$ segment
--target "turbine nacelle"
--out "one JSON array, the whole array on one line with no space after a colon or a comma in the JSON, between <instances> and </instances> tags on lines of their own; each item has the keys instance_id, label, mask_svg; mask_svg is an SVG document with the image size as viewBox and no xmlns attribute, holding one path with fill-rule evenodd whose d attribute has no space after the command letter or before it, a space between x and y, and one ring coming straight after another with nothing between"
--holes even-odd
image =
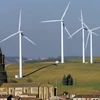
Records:
<instances>
[{"instance_id":1,"label":"turbine nacelle","mask_svg":"<svg viewBox=\"0 0 100 100\"><path fill-rule=\"evenodd\" d=\"M89 32L87 33L91 33L93 31L89 29L88 30L85 26L84 29L85 30Z\"/></svg>"},{"instance_id":2,"label":"turbine nacelle","mask_svg":"<svg viewBox=\"0 0 100 100\"><path fill-rule=\"evenodd\" d=\"M88 29L84 27L84 30L88 31Z\"/></svg>"}]
</instances>

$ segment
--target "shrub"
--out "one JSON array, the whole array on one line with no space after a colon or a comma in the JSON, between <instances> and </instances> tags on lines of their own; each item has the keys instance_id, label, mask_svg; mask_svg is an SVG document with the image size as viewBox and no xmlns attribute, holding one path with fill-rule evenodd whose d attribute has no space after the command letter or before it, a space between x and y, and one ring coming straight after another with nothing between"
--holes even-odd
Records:
<instances>
[{"instance_id":1,"label":"shrub","mask_svg":"<svg viewBox=\"0 0 100 100\"><path fill-rule=\"evenodd\" d=\"M64 90L63 95L67 95L69 93L65 91Z\"/></svg>"},{"instance_id":2,"label":"shrub","mask_svg":"<svg viewBox=\"0 0 100 100\"><path fill-rule=\"evenodd\" d=\"M8 83L19 83L15 80L8 80Z\"/></svg>"},{"instance_id":3,"label":"shrub","mask_svg":"<svg viewBox=\"0 0 100 100\"><path fill-rule=\"evenodd\" d=\"M30 83L32 82L32 79L27 79L27 82Z\"/></svg>"}]
</instances>

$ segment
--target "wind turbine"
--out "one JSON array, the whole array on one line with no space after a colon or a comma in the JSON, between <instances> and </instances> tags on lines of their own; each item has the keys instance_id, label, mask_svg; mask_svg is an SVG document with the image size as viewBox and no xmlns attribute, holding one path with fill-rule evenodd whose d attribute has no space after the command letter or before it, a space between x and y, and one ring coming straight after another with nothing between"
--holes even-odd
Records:
<instances>
[{"instance_id":1,"label":"wind turbine","mask_svg":"<svg viewBox=\"0 0 100 100\"><path fill-rule=\"evenodd\" d=\"M64 63L64 49L63 36L63 27L65 30L68 34L70 37L70 34L64 23L64 18L67 11L69 7L70 3L71 2L69 2L60 20L55 20L41 21L41 23L55 22L61 22L61 63Z\"/></svg>"},{"instance_id":2,"label":"wind turbine","mask_svg":"<svg viewBox=\"0 0 100 100\"><path fill-rule=\"evenodd\" d=\"M82 10L80 10L81 14L81 28L80 28L69 37L69 38L73 36L81 30L82 30L82 62L85 63L85 42L84 35L84 31L83 18Z\"/></svg>"},{"instance_id":3,"label":"wind turbine","mask_svg":"<svg viewBox=\"0 0 100 100\"><path fill-rule=\"evenodd\" d=\"M36 45L35 43L23 34L23 31L21 31L21 11L20 9L19 20L18 32L15 33L0 41L0 43L5 41L10 38L18 34L19 34L19 78L22 78L22 37L23 37L33 44Z\"/></svg>"},{"instance_id":4,"label":"wind turbine","mask_svg":"<svg viewBox=\"0 0 100 100\"><path fill-rule=\"evenodd\" d=\"M90 35L90 63L93 63L93 47L92 44L93 46L92 41L92 36L93 34L98 36L99 35L94 32L92 31L94 31L100 28L100 27L92 28L94 29L89 29L89 28L83 21L84 26L85 26L84 30L88 31L88 36L87 37L85 50L87 48L88 40ZM79 20L82 22L82 20L80 18Z\"/></svg>"}]
</instances>

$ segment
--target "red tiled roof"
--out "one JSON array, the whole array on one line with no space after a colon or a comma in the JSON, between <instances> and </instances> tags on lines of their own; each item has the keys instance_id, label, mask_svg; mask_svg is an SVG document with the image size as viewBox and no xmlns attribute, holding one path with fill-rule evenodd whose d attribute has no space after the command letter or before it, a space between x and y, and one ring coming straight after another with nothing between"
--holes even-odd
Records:
<instances>
[{"instance_id":1,"label":"red tiled roof","mask_svg":"<svg viewBox=\"0 0 100 100\"><path fill-rule=\"evenodd\" d=\"M72 98L100 98L100 95L76 95Z\"/></svg>"},{"instance_id":2,"label":"red tiled roof","mask_svg":"<svg viewBox=\"0 0 100 100\"><path fill-rule=\"evenodd\" d=\"M42 83L3 83L1 87L1 88L4 87L37 87Z\"/></svg>"},{"instance_id":3,"label":"red tiled roof","mask_svg":"<svg viewBox=\"0 0 100 100\"><path fill-rule=\"evenodd\" d=\"M42 100L42 99L30 97L25 97L21 98L21 100Z\"/></svg>"},{"instance_id":4,"label":"red tiled roof","mask_svg":"<svg viewBox=\"0 0 100 100\"><path fill-rule=\"evenodd\" d=\"M12 95L0 95L0 98L7 98L11 96Z\"/></svg>"}]
</instances>

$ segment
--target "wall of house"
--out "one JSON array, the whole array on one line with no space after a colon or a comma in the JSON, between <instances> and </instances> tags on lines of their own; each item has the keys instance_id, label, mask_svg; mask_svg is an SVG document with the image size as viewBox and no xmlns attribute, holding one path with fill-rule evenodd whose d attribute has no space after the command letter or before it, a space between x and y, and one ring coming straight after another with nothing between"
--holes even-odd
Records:
<instances>
[{"instance_id":1,"label":"wall of house","mask_svg":"<svg viewBox=\"0 0 100 100\"><path fill-rule=\"evenodd\" d=\"M48 87L44 87L44 100L46 100L48 98L49 92L49 88Z\"/></svg>"},{"instance_id":2,"label":"wall of house","mask_svg":"<svg viewBox=\"0 0 100 100\"><path fill-rule=\"evenodd\" d=\"M7 98L0 98L0 100L7 100Z\"/></svg>"},{"instance_id":3,"label":"wall of house","mask_svg":"<svg viewBox=\"0 0 100 100\"><path fill-rule=\"evenodd\" d=\"M49 94L50 98L52 96L54 96L54 87L49 87Z\"/></svg>"},{"instance_id":4,"label":"wall of house","mask_svg":"<svg viewBox=\"0 0 100 100\"><path fill-rule=\"evenodd\" d=\"M52 87L39 87L39 98L45 100L47 100L50 96L54 96L54 88Z\"/></svg>"},{"instance_id":5,"label":"wall of house","mask_svg":"<svg viewBox=\"0 0 100 100\"><path fill-rule=\"evenodd\" d=\"M31 93L32 94L38 94L38 87L31 87L31 91L30 89Z\"/></svg>"},{"instance_id":6,"label":"wall of house","mask_svg":"<svg viewBox=\"0 0 100 100\"><path fill-rule=\"evenodd\" d=\"M9 87L8 92L8 94L13 95L15 95L15 91L13 87Z\"/></svg>"},{"instance_id":7,"label":"wall of house","mask_svg":"<svg viewBox=\"0 0 100 100\"><path fill-rule=\"evenodd\" d=\"M7 92L7 88L0 88L0 94L3 95L7 95L8 93Z\"/></svg>"},{"instance_id":8,"label":"wall of house","mask_svg":"<svg viewBox=\"0 0 100 100\"><path fill-rule=\"evenodd\" d=\"M91 100L100 100L100 98L91 98Z\"/></svg>"},{"instance_id":9,"label":"wall of house","mask_svg":"<svg viewBox=\"0 0 100 100\"><path fill-rule=\"evenodd\" d=\"M39 98L41 99L45 98L43 96L44 93L43 90L44 88L43 87L39 87Z\"/></svg>"},{"instance_id":10,"label":"wall of house","mask_svg":"<svg viewBox=\"0 0 100 100\"><path fill-rule=\"evenodd\" d=\"M15 96L19 96L23 93L22 88L23 87L16 87L15 90Z\"/></svg>"},{"instance_id":11,"label":"wall of house","mask_svg":"<svg viewBox=\"0 0 100 100\"><path fill-rule=\"evenodd\" d=\"M24 93L33 94L38 94L38 87L14 87L16 88L12 87L9 87L8 90L8 94L11 94L16 96L18 94L24 94L22 93L26 94ZM7 88L6 91L7 93ZM1 90L0 92L1 94ZM1 88L0 87L0 89L1 89Z\"/></svg>"},{"instance_id":12,"label":"wall of house","mask_svg":"<svg viewBox=\"0 0 100 100\"><path fill-rule=\"evenodd\" d=\"M23 87L23 93L26 93L30 94L31 92L30 91L30 87Z\"/></svg>"},{"instance_id":13,"label":"wall of house","mask_svg":"<svg viewBox=\"0 0 100 100\"><path fill-rule=\"evenodd\" d=\"M31 94L32 95L33 93L34 96L39 98L43 100L47 100L49 97L54 96L54 87L53 86L47 87L46 86L34 87L28 86L30 87L26 86L28 87L12 87L4 88L0 88L0 94L3 93L10 95L16 96L20 96L25 94ZM29 95L25 95L27 96ZM4 93L4 91L5 91L5 92Z\"/></svg>"}]
</instances>

